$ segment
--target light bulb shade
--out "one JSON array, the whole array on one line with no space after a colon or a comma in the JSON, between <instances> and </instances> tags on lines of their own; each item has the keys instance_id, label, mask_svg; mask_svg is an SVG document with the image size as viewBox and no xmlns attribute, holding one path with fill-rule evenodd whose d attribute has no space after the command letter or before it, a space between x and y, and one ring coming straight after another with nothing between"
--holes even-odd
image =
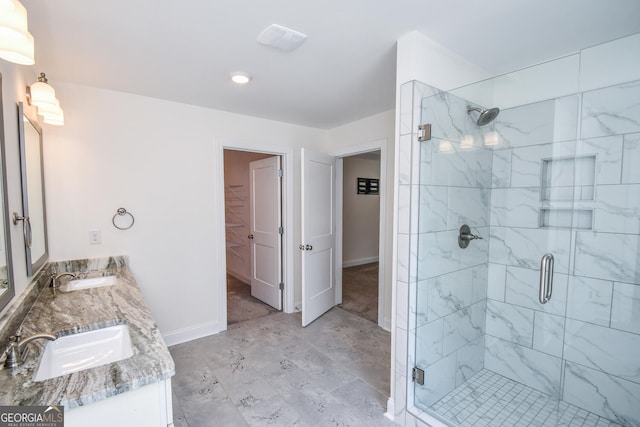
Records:
<instances>
[{"instance_id":1,"label":"light bulb shade","mask_svg":"<svg viewBox=\"0 0 640 427\"><path fill-rule=\"evenodd\" d=\"M32 35L28 32L27 23L27 12L23 5L17 0L0 0L0 57L14 63L25 65L34 65L34 40Z\"/></svg>"},{"instance_id":2,"label":"light bulb shade","mask_svg":"<svg viewBox=\"0 0 640 427\"><path fill-rule=\"evenodd\" d=\"M64 115L62 111L61 111L59 115L55 115L45 116L44 119L44 123L46 124L60 126L64 125Z\"/></svg>"},{"instance_id":3,"label":"light bulb shade","mask_svg":"<svg viewBox=\"0 0 640 427\"><path fill-rule=\"evenodd\" d=\"M55 108L57 100L55 95L55 91L49 84L42 81L38 81L30 86L30 99L31 105L35 105L39 108L44 107L48 107Z\"/></svg>"},{"instance_id":4,"label":"light bulb shade","mask_svg":"<svg viewBox=\"0 0 640 427\"><path fill-rule=\"evenodd\" d=\"M44 117L52 115L56 115L61 114L62 110L59 102L56 98L53 104L43 104L37 107L38 113L40 115Z\"/></svg>"}]
</instances>

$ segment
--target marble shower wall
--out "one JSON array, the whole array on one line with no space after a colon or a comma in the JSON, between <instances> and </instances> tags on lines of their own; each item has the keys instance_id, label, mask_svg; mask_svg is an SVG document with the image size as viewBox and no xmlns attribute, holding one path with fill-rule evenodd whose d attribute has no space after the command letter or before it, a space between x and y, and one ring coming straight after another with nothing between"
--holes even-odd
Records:
<instances>
[{"instance_id":1,"label":"marble shower wall","mask_svg":"<svg viewBox=\"0 0 640 427\"><path fill-rule=\"evenodd\" d=\"M414 189L419 195L417 250L416 305L412 307L415 314L416 365L425 371L425 385L415 387L416 404L425 409L483 368L487 288L487 265L489 253L489 227L492 151L484 147L485 133L492 130L476 126L477 113L467 114L465 100L443 92L437 92L422 101L422 122L431 123L431 140L419 143L420 157L419 185ZM459 247L457 238L459 227L467 223L474 234L482 235L484 240L474 240L465 250Z\"/></svg>"},{"instance_id":2,"label":"marble shower wall","mask_svg":"<svg viewBox=\"0 0 640 427\"><path fill-rule=\"evenodd\" d=\"M640 426L640 236L640 80L505 110L495 123L500 143L494 147L490 215L490 242L488 270L488 291L484 364L487 368L626 426ZM543 306L537 301L540 257L550 251L555 257L553 298Z\"/></svg>"}]
</instances>

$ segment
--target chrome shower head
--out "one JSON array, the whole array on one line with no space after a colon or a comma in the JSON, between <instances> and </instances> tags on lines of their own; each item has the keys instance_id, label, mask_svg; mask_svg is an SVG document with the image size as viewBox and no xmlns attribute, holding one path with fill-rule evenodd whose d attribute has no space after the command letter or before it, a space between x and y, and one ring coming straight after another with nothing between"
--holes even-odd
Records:
<instances>
[{"instance_id":1,"label":"chrome shower head","mask_svg":"<svg viewBox=\"0 0 640 427\"><path fill-rule=\"evenodd\" d=\"M480 107L467 105L467 114L469 114L473 111L478 111L480 114L476 122L477 126L483 126L488 124L494 120L498 116L500 112L500 108L495 108L485 109Z\"/></svg>"}]
</instances>

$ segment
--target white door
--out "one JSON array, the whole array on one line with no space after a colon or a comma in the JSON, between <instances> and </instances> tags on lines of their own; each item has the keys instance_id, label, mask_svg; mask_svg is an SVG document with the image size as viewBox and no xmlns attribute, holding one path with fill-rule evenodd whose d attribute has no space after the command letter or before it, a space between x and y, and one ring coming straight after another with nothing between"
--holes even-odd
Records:
<instances>
[{"instance_id":1,"label":"white door","mask_svg":"<svg viewBox=\"0 0 640 427\"><path fill-rule=\"evenodd\" d=\"M302 219L301 223L302 233L302 243L300 247L302 258L302 326L306 326L312 322L335 305L335 267L334 263L335 251L335 158L330 156L302 149L301 157L302 169Z\"/></svg>"},{"instance_id":2,"label":"white door","mask_svg":"<svg viewBox=\"0 0 640 427\"><path fill-rule=\"evenodd\" d=\"M279 285L281 281L282 245L281 235L279 231L281 224L281 178L278 172L280 168L280 157L275 156L250 163L250 221L249 240L251 248L251 295L281 311L281 290Z\"/></svg>"}]
</instances>

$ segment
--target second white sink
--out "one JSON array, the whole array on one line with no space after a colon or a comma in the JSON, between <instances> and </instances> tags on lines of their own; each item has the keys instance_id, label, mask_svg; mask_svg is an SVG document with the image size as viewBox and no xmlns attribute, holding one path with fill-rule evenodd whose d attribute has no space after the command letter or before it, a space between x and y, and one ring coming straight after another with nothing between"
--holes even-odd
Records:
<instances>
[{"instance_id":1,"label":"second white sink","mask_svg":"<svg viewBox=\"0 0 640 427\"><path fill-rule=\"evenodd\" d=\"M129 330L127 325L118 325L65 336L59 338L46 344L37 370L34 377L34 381L40 381L96 367L128 358L132 356L133 352Z\"/></svg>"},{"instance_id":2,"label":"second white sink","mask_svg":"<svg viewBox=\"0 0 640 427\"><path fill-rule=\"evenodd\" d=\"M107 286L113 286L116 282L116 276L107 276L91 278L72 280L60 286L60 290L64 292L68 292L85 289Z\"/></svg>"}]
</instances>

